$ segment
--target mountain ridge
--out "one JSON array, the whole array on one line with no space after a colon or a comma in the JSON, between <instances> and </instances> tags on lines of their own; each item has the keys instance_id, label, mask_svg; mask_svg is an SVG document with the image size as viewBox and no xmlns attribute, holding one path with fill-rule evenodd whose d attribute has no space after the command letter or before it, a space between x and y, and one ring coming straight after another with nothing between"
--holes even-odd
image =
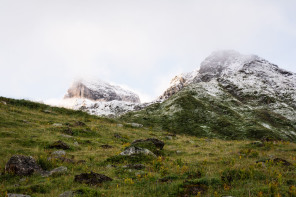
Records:
<instances>
[{"instance_id":1,"label":"mountain ridge","mask_svg":"<svg viewBox=\"0 0 296 197\"><path fill-rule=\"evenodd\" d=\"M264 59L254 55L241 55L240 53L232 51L222 51L213 53L202 62L199 70L196 70L191 73L182 74L172 80L172 85L158 98L163 102L148 107L141 111L135 112L131 112L122 116L122 119L130 118L142 124L167 130L179 133L187 133L195 135L214 137L237 138L253 138L274 137L280 139L285 139L296 140L296 114L295 110L296 96L296 75L293 73L280 68Z\"/></svg>"}]
</instances>

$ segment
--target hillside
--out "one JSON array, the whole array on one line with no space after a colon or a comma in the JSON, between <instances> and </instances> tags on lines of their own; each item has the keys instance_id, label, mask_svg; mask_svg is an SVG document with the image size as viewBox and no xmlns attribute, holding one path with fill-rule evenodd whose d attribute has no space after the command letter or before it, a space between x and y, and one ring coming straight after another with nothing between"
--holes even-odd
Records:
<instances>
[{"instance_id":1,"label":"hillside","mask_svg":"<svg viewBox=\"0 0 296 197\"><path fill-rule=\"evenodd\" d=\"M172 81L171 85L159 99L164 102L152 105L142 110L134 112L129 112L121 117L122 120L128 120L138 122L146 126L162 129L176 133L184 133L197 136L206 137L214 137L226 139L257 139L270 138L296 141L296 74L284 70L266 60L254 55L242 55L234 51L219 51L213 53L202 62L199 70L177 76Z\"/></svg>"},{"instance_id":2,"label":"hillside","mask_svg":"<svg viewBox=\"0 0 296 197\"><path fill-rule=\"evenodd\" d=\"M215 139L200 138L190 135L179 134L174 135L163 130L156 130L145 127L139 128L128 119L124 122L101 118L83 112L54 107L22 100L17 100L0 97L0 165L1 169L0 182L0 196L5 196L10 193L25 194L35 197L56 197L63 193L63 196L217 196L296 196L295 156L296 150L296 144L285 141L272 141L254 142L246 140L242 141L231 141ZM4 168L12 156L17 155L32 156L40 168L47 171L61 167L64 171L48 176L44 176L37 173L32 175L19 175L7 172ZM152 151L153 153L128 156L118 155L132 145L133 140L155 138L164 142L163 149L150 143L141 144L141 141L134 142L136 147L144 147ZM103 174L114 180L96 184L80 183L78 174L91 172ZM184 93L183 97L171 97L181 104L187 101L189 107L208 107L201 101L196 100L194 95ZM234 118L238 115L221 104L221 106L212 105L216 110ZM53 157L57 150L66 146L65 154L60 157ZM54 148L58 140L62 141L66 145ZM154 107L159 109L159 106L151 106L146 113ZM170 100L163 102L169 107ZM283 120L283 127L287 126Z\"/></svg>"}]
</instances>

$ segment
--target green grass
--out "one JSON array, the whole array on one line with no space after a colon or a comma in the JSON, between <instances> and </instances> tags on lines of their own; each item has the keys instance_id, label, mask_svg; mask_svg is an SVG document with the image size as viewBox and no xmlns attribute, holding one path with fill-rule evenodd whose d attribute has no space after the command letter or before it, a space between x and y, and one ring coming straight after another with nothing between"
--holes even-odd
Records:
<instances>
[{"instance_id":1,"label":"green grass","mask_svg":"<svg viewBox=\"0 0 296 197\"><path fill-rule=\"evenodd\" d=\"M127 121L132 121L140 123L155 130L165 130L180 134L186 134L201 137L205 137L225 139L256 139L271 138L283 140L296 141L296 137L295 133L296 123L270 110L268 104L261 104L255 105L255 100L253 105L243 103L233 97L225 92L223 96L218 97L209 95L203 95L203 92L196 87L193 92L189 89L193 87L188 87L174 95L162 103L157 103L149 106L143 110L130 112L120 117L120 120Z\"/></svg>"},{"instance_id":2,"label":"green grass","mask_svg":"<svg viewBox=\"0 0 296 197\"><path fill-rule=\"evenodd\" d=\"M202 132L208 132L202 127L200 131L201 137L187 135L185 131L176 135L172 140L168 139L166 130L154 127L134 128L128 126L118 127L118 121L89 115L83 112L51 107L41 104L4 98L0 98L8 104L0 104L0 171L4 173L4 166L11 156L15 154L32 155L44 169L49 170L59 166L66 166L69 170L65 174L48 177L44 177L37 175L26 177L22 177L6 174L0 174L0 197L10 192L26 194L36 197L56 197L63 192L71 190L76 192L76 196L180 196L184 195L201 196L285 196L296 196L296 144L288 141L279 141L265 142L263 147L252 145L250 140L224 140L215 138L209 139L203 136ZM157 138L164 141L166 145L157 158L142 157L134 158L128 158L117 155L137 139ZM85 163L76 164L70 163L64 163L58 160L47 161L47 157L55 150L46 148L56 140L62 140L70 146L66 157L76 161L85 160ZM74 176L91 171L104 174L114 180L97 186L90 186L74 182ZM221 132L225 132L232 127L233 119L224 119L229 116L237 117L236 113L226 106L222 105L213 106L219 113L228 115L218 120L217 135ZM285 166L271 162L263 163L256 163L256 161L279 157L290 162L295 166ZM187 104L199 109L210 107L203 102L190 98ZM122 167L129 163L143 163L146 167L141 170L130 170ZM264 111L259 113L266 121L281 117L267 116ZM99 146L107 143L114 148L104 149ZM83 121L87 126L74 126L77 121ZM254 132L262 127L255 127L251 134L259 134ZM150 144L144 144L143 147L153 149ZM190 129L190 125L183 124L184 129ZM119 134L123 138L115 138L114 133ZM69 134L64 131L69 129L73 132ZM63 126L54 126L54 123L59 123ZM154 110L159 109L160 105L158 103ZM186 101L180 99L180 104ZM168 127L173 123L167 122ZM129 122L134 120L125 119ZM189 106L186 110L190 110Z\"/></svg>"}]
</instances>

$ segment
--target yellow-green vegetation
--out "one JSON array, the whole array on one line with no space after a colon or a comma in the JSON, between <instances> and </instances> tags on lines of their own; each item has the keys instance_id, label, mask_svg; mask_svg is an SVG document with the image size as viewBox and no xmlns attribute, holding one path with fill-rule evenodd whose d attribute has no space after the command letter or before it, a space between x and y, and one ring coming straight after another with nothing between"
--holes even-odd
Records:
<instances>
[{"instance_id":1,"label":"yellow-green vegetation","mask_svg":"<svg viewBox=\"0 0 296 197\"><path fill-rule=\"evenodd\" d=\"M66 191L74 191L76 196L225 196L296 196L296 143L283 141L269 141L253 143L247 140L228 140L201 138L184 134L174 136L163 130L153 130L149 128L134 128L125 123L89 115L83 112L51 107L41 104L33 103L28 101L0 98L0 116L0 165L1 169L0 182L0 196L4 196L8 193L16 193L27 194L33 197L44 197L49 196L56 197ZM11 174L4 174L4 168L7 161L15 154L29 155L35 158L38 163L44 170L49 170L59 166L66 166L69 170L64 174L45 177L38 175L22 177ZM131 159L123 158L117 155L130 145L135 139L157 138L165 142L164 150L151 150L157 152L158 158L142 156ZM114 180L94 186L74 182L74 175L93 171L110 177ZM48 160L49 155L57 149L50 149L49 146L60 139L71 147L65 151L67 160ZM145 168L140 170L123 168L130 163L144 164ZM150 143L143 146L149 149ZM113 147L101 147L101 145L108 145ZM289 162L293 165L287 165L284 160ZM282 160L274 160L281 157Z\"/></svg>"}]
</instances>

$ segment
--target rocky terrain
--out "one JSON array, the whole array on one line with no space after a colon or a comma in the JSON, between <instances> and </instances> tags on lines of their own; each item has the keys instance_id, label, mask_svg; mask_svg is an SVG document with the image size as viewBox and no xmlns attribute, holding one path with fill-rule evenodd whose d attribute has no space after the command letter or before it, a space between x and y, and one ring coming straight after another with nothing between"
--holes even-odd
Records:
<instances>
[{"instance_id":1,"label":"rocky terrain","mask_svg":"<svg viewBox=\"0 0 296 197\"><path fill-rule=\"evenodd\" d=\"M173 79L170 87L159 98L162 102L150 106L140 111L128 113L120 117L123 119L127 118L145 125L168 130L180 133L185 133L202 136L211 136L231 138L260 138L269 136L294 140L296 139L296 75L277 66L255 55L243 55L234 51L219 51L213 53L202 62L199 69L189 73L179 75Z\"/></svg>"},{"instance_id":2,"label":"rocky terrain","mask_svg":"<svg viewBox=\"0 0 296 197\"><path fill-rule=\"evenodd\" d=\"M138 196L142 197L159 196L169 197L174 196L182 197L197 196L249 196L253 197L264 196L296 196L296 159L295 155L296 147L295 142L266 138L259 140L226 140L182 134L176 134L159 129L150 128L130 121L121 121L90 115L84 112L55 107L23 100L18 100L0 97L0 196L7 197L57 197ZM189 102L189 107L200 106L198 102ZM224 108L215 108L226 113L234 113ZM165 101L164 104L182 92L183 90ZM222 124L216 129L224 131ZM185 122L182 126L186 128L189 123ZM187 115L185 120L192 116Z\"/></svg>"}]
</instances>

